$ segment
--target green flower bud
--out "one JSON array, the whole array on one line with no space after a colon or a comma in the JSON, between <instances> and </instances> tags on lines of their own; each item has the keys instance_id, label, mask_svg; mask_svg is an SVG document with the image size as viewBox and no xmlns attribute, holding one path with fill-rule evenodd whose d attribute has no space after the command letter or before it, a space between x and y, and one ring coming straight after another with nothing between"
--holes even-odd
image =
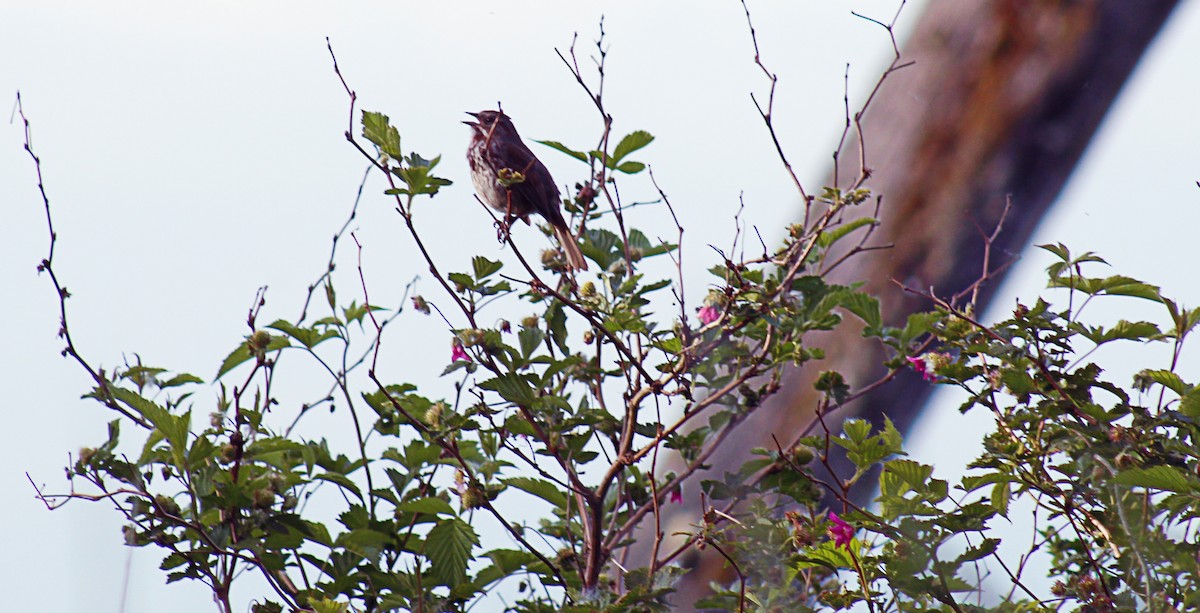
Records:
<instances>
[{"instance_id":1,"label":"green flower bud","mask_svg":"<svg viewBox=\"0 0 1200 613\"><path fill-rule=\"evenodd\" d=\"M253 353L258 354L264 351L269 345L271 341L271 337L269 333L263 330L257 330L248 339L248 345Z\"/></svg>"},{"instance_id":2,"label":"green flower bud","mask_svg":"<svg viewBox=\"0 0 1200 613\"><path fill-rule=\"evenodd\" d=\"M432 427L436 429L442 427L442 417L445 405L441 402L434 402L427 410L424 415L424 421Z\"/></svg>"},{"instance_id":3,"label":"green flower bud","mask_svg":"<svg viewBox=\"0 0 1200 613\"><path fill-rule=\"evenodd\" d=\"M798 446L793 448L791 454L791 459L796 465L801 466L807 465L809 463L814 459L814 453L808 446Z\"/></svg>"},{"instance_id":4,"label":"green flower bud","mask_svg":"<svg viewBox=\"0 0 1200 613\"><path fill-rule=\"evenodd\" d=\"M468 487L460 496L462 507L465 509L473 509L483 507L486 501L486 495L476 487Z\"/></svg>"},{"instance_id":5,"label":"green flower bud","mask_svg":"<svg viewBox=\"0 0 1200 613\"><path fill-rule=\"evenodd\" d=\"M254 491L252 495L253 503L256 508L263 509L268 509L273 505L275 498L275 492L268 488L261 488Z\"/></svg>"},{"instance_id":6,"label":"green flower bud","mask_svg":"<svg viewBox=\"0 0 1200 613\"><path fill-rule=\"evenodd\" d=\"M169 515L179 517L180 508L177 502L171 497L159 494L155 496L155 507L157 516L162 517Z\"/></svg>"}]
</instances>

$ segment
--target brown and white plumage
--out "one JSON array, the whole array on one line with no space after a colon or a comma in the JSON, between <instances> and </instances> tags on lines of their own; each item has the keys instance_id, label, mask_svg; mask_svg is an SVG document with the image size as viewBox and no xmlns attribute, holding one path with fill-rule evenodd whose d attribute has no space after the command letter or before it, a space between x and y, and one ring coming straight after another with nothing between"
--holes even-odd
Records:
<instances>
[{"instance_id":1,"label":"brown and white plumage","mask_svg":"<svg viewBox=\"0 0 1200 613\"><path fill-rule=\"evenodd\" d=\"M473 184L479 196L486 204L505 215L504 223L506 228L515 218L529 223L530 214L536 213L542 216L551 227L565 255L570 269L586 271L588 267L577 242L562 214L560 193L548 170L523 142L509 118L501 112L488 110L477 113L470 113L476 120L463 122L472 127L472 137L467 156ZM506 186L500 181L499 174L504 169L520 173L524 179Z\"/></svg>"}]
</instances>

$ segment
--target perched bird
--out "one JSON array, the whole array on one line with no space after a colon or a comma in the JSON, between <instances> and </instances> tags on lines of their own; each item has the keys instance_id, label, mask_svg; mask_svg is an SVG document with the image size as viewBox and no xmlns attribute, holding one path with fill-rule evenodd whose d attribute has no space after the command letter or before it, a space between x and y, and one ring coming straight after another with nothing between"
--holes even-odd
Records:
<instances>
[{"instance_id":1,"label":"perched bird","mask_svg":"<svg viewBox=\"0 0 1200 613\"><path fill-rule=\"evenodd\" d=\"M481 200L494 209L504 214L502 232L506 232L514 219L521 219L528 224L532 212L541 215L551 227L565 255L569 268L576 270L588 270L576 238L562 216L560 194L552 177L546 168L522 141L510 118L500 111L485 110L477 113L469 113L475 120L462 122L472 127L472 137L467 154L473 184Z\"/></svg>"}]
</instances>

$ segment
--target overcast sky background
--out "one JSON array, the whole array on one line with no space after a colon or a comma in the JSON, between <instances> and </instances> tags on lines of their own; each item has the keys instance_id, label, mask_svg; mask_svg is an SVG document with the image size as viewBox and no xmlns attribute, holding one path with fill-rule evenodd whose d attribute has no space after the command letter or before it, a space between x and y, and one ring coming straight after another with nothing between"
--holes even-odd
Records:
<instances>
[{"instance_id":1,"label":"overcast sky background","mask_svg":"<svg viewBox=\"0 0 1200 613\"><path fill-rule=\"evenodd\" d=\"M617 134L645 128L659 139L637 157L651 164L687 227L687 300L698 306L715 256L705 245L729 245L733 216L744 193L746 217L770 242L800 210L748 94L765 91L738 2L487 3L413 3L221 2L181 5L144 1L47 0L0 6L0 92L22 91L60 237L55 266L70 291L71 328L79 348L93 363L111 368L136 352L148 363L209 377L246 332L244 318L259 285L269 285L264 320L298 315L306 286L322 272L332 235L348 215L365 163L341 136L348 124L348 101L331 69L324 38L329 35L361 108L389 114L408 151L445 156L438 170L456 184L418 208L418 222L443 270L465 270L472 254L503 258L488 217L473 200L463 157L467 136L462 111L490 108L500 99L526 139L552 139L590 148L601 128L596 113L555 54L579 31L581 57L589 56L602 13L611 46L606 93ZM6 526L0 578L10 610L118 611L128 574L127 612L214 610L201 584L162 586L158 550L123 548L118 516L105 505L77 503L50 514L34 499L25 471L50 491L63 491L62 467L79 447L100 444L110 413L80 397L90 383L78 366L58 356L56 303L49 282L34 271L48 249L44 216L19 123L12 122L0 138L0 284L6 333L0 361L7 435L0 450L0 525ZM1197 190L1200 92L1194 61L1200 54L1200 10L1190 1L1176 13L1127 87L1035 242L1066 242L1075 251L1098 250L1120 272L1162 285L1183 304L1200 303ZM896 1L751 3L765 62L780 75L777 121L790 158L811 192L824 174L842 122L842 75L850 62L852 102L874 82L888 55L882 30L849 14L853 10L886 20L895 11ZM423 271L377 179L369 183L355 223L374 303L398 304L405 284ZM409 312L390 330L381 371L429 386L431 397L448 391L450 382L436 378L449 357L449 330L441 321ZM957 441L980 420L959 417L950 396L940 398L913 438L918 457L953 475L975 452L945 443L945 431ZM997 297L992 319L1039 291L1048 257L1029 250ZM538 148L560 185L582 179L581 164ZM662 207L641 207L633 222L673 239ZM358 295L352 252L343 247L338 287L343 298ZM621 186L627 202L653 198L647 177L638 175ZM1124 384L1133 365L1116 351L1100 355ZM1094 314L1161 318L1141 306L1097 308ZM346 420L334 416L311 426L337 437ZM546 244L522 225L517 240L530 252ZM438 288L424 278L416 291L441 302ZM909 3L900 28L914 23L923 5ZM319 392L301 387L285 411ZM212 396L200 392L196 412L205 413Z\"/></svg>"}]
</instances>

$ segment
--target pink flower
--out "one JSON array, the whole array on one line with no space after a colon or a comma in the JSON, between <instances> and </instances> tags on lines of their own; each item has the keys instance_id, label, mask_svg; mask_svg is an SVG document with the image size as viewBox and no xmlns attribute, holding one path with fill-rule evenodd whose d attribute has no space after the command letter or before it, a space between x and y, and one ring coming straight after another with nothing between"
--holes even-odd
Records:
<instances>
[{"instance_id":1,"label":"pink flower","mask_svg":"<svg viewBox=\"0 0 1200 613\"><path fill-rule=\"evenodd\" d=\"M930 353L922 356L916 357L910 356L905 359L913 366L915 371L919 374L927 381L935 381L936 375L933 371L932 365L929 357Z\"/></svg>"},{"instance_id":2,"label":"pink flower","mask_svg":"<svg viewBox=\"0 0 1200 613\"><path fill-rule=\"evenodd\" d=\"M717 320L720 316L720 311L715 306L707 305L699 309L698 316L702 324L706 325L710 324Z\"/></svg>"},{"instance_id":3,"label":"pink flower","mask_svg":"<svg viewBox=\"0 0 1200 613\"><path fill-rule=\"evenodd\" d=\"M681 503L683 499L682 494L682 488L675 488L669 495L669 502L679 504L677 503Z\"/></svg>"},{"instance_id":4,"label":"pink flower","mask_svg":"<svg viewBox=\"0 0 1200 613\"><path fill-rule=\"evenodd\" d=\"M831 525L828 530L830 535L834 540L835 546L849 549L849 545L855 533L855 529L842 519L835 513L831 511L830 516Z\"/></svg>"},{"instance_id":5,"label":"pink flower","mask_svg":"<svg viewBox=\"0 0 1200 613\"><path fill-rule=\"evenodd\" d=\"M456 338L452 343L452 348L451 361L465 360L466 361L471 362L472 360L470 356L465 350L460 340Z\"/></svg>"}]
</instances>

